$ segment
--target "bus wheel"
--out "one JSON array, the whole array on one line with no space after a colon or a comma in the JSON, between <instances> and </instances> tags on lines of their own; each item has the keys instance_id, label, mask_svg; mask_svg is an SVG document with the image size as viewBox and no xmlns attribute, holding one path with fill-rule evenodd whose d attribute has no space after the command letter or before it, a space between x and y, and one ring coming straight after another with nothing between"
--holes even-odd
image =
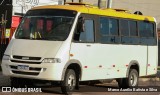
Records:
<instances>
[{"instance_id":1,"label":"bus wheel","mask_svg":"<svg viewBox=\"0 0 160 95\"><path fill-rule=\"evenodd\" d=\"M121 89L122 88L134 87L138 86L138 81L139 77L138 73L136 69L131 69L129 73L129 74L128 78L125 78L117 79L118 85Z\"/></svg>"},{"instance_id":2,"label":"bus wheel","mask_svg":"<svg viewBox=\"0 0 160 95\"><path fill-rule=\"evenodd\" d=\"M61 89L63 93L67 94L74 91L76 84L77 81L75 71L71 69L67 69L64 80L63 82L62 80L62 84Z\"/></svg>"},{"instance_id":3,"label":"bus wheel","mask_svg":"<svg viewBox=\"0 0 160 95\"><path fill-rule=\"evenodd\" d=\"M129 73L129 75L127 79L127 86L130 87L134 87L138 86L138 83L139 77L138 73L136 69L131 69Z\"/></svg>"}]
</instances>

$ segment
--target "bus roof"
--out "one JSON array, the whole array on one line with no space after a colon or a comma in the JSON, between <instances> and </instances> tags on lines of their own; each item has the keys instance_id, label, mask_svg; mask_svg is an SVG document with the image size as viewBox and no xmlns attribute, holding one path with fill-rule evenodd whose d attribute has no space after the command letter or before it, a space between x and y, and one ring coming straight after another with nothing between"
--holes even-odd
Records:
<instances>
[{"instance_id":1,"label":"bus roof","mask_svg":"<svg viewBox=\"0 0 160 95\"><path fill-rule=\"evenodd\" d=\"M83 13L90 14L98 15L107 16L121 18L128 19L126 18L130 19L141 20L155 22L155 21L154 17L141 15L133 14L132 14L125 10L121 9L101 9L95 6L89 4L81 3L66 3L69 5L53 5L41 6L32 8L31 10L42 9L58 9L71 10Z\"/></svg>"}]
</instances>

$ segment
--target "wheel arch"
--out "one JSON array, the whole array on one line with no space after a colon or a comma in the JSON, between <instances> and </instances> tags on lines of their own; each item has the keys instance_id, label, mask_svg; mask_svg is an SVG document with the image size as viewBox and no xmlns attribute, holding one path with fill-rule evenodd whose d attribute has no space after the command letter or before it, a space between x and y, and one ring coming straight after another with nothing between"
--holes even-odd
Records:
<instances>
[{"instance_id":1,"label":"wheel arch","mask_svg":"<svg viewBox=\"0 0 160 95\"><path fill-rule=\"evenodd\" d=\"M60 80L64 80L66 71L68 69L72 69L76 72L74 73L79 73L79 79L81 79L82 71L82 66L80 62L80 61L72 59L73 60L69 60L64 67L62 74L62 79Z\"/></svg>"},{"instance_id":2,"label":"wheel arch","mask_svg":"<svg viewBox=\"0 0 160 95\"><path fill-rule=\"evenodd\" d=\"M136 60L132 60L129 64L127 70L126 77L128 77L130 69L135 69L139 72L137 73L140 74L140 66L138 61Z\"/></svg>"}]
</instances>

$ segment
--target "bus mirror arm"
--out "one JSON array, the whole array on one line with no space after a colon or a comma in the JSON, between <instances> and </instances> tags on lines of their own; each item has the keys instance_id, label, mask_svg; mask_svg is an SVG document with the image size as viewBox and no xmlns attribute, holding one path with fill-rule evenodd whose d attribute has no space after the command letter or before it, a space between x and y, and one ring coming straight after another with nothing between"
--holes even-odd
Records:
<instances>
[{"instance_id":1,"label":"bus mirror arm","mask_svg":"<svg viewBox=\"0 0 160 95\"><path fill-rule=\"evenodd\" d=\"M77 28L78 33L84 32L84 21L83 17L81 17L78 19L78 23Z\"/></svg>"}]
</instances>

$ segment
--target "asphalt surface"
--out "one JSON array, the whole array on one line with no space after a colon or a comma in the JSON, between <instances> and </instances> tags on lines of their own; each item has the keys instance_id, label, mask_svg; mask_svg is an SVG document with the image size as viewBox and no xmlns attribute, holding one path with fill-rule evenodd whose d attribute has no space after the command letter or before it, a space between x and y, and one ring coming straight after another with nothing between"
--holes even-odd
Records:
<instances>
[{"instance_id":1,"label":"asphalt surface","mask_svg":"<svg viewBox=\"0 0 160 95\"><path fill-rule=\"evenodd\" d=\"M160 76L160 73L158 73L157 76L157 78L140 78L139 81L139 88L136 88L137 91L133 91L133 89L127 89L123 91L113 91L114 90L119 90L117 82L113 81L111 83L97 84L93 86L83 85L81 85L79 91L73 92L72 95L160 95L160 79L158 75L159 74ZM0 95L63 95L61 91L60 87L52 87L46 86L46 87L42 89L41 88L42 92L33 92L35 93L27 92L2 92L2 87L10 87L10 81L9 77L3 76L1 72L0 73ZM112 90L112 91L108 91L109 89ZM146 90L149 89L149 91ZM159 91L156 91L157 90Z\"/></svg>"}]
</instances>

